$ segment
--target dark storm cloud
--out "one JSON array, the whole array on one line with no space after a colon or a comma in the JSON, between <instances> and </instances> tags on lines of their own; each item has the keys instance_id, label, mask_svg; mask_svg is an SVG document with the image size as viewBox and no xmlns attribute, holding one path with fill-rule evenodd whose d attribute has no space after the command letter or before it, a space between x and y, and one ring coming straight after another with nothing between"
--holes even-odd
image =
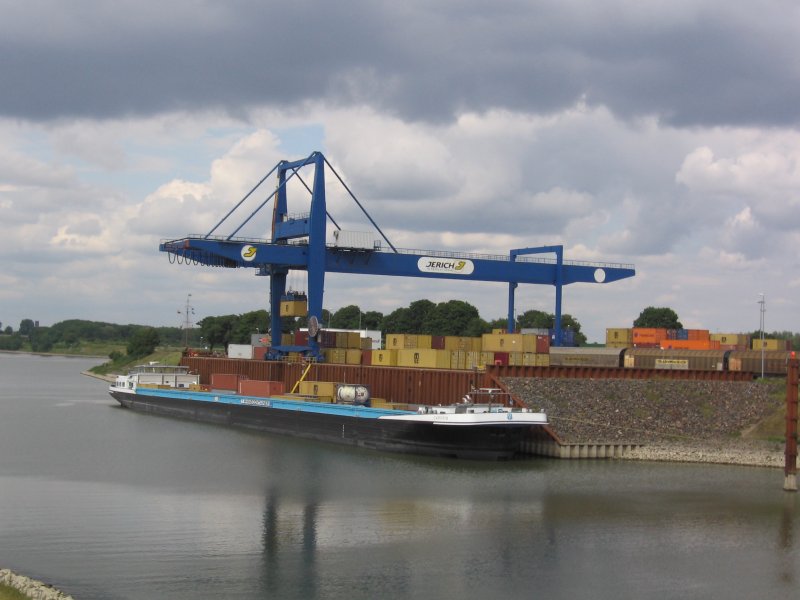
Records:
<instances>
[{"instance_id":1,"label":"dark storm cloud","mask_svg":"<svg viewBox=\"0 0 800 600\"><path fill-rule=\"evenodd\" d=\"M218 6L203 2L138 3L114 2L44 3L4 2L4 24L0 26L0 77L3 82L0 112L7 116L39 120L78 116L111 117L179 109L225 109L235 114L260 105L283 106L317 100L332 104L365 103L410 119L444 120L461 111L500 108L537 112L551 112L585 97L588 104L603 104L622 117L654 114L673 124L796 124L800 107L800 69L798 65L800 21L793 3L778 0L754 7L713 0L692 3L592 2L503 2L376 3L363 0L336 2L233 2Z\"/></svg>"}]
</instances>

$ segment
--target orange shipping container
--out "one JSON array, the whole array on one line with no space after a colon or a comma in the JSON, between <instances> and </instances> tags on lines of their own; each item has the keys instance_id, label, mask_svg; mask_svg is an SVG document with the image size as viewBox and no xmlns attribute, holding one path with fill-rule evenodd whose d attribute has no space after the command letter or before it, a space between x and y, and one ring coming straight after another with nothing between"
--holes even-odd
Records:
<instances>
[{"instance_id":1,"label":"orange shipping container","mask_svg":"<svg viewBox=\"0 0 800 600\"><path fill-rule=\"evenodd\" d=\"M634 345L656 343L658 343L662 340L667 339L667 329L663 328L633 328L632 333L632 340Z\"/></svg>"},{"instance_id":2,"label":"orange shipping container","mask_svg":"<svg viewBox=\"0 0 800 600\"><path fill-rule=\"evenodd\" d=\"M238 382L238 393L242 395L266 397L285 393L285 386L283 381L265 381L244 379Z\"/></svg>"},{"instance_id":3,"label":"orange shipping container","mask_svg":"<svg viewBox=\"0 0 800 600\"><path fill-rule=\"evenodd\" d=\"M211 373L211 384L212 389L226 390L233 391L237 391L239 382L242 379L247 379L247 377L236 374L222 373Z\"/></svg>"}]
</instances>

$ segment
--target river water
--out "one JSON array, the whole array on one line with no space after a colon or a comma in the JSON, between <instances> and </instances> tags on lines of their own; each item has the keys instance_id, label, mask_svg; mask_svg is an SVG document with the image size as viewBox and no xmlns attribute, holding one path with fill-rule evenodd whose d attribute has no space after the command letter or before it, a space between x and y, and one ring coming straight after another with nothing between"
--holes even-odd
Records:
<instances>
[{"instance_id":1,"label":"river water","mask_svg":"<svg viewBox=\"0 0 800 600\"><path fill-rule=\"evenodd\" d=\"M79 600L240 598L365 599L649 598L756 599L796 598L800 587L800 512L797 495L782 491L783 472L775 469L614 461L561 461L548 459L492 464L397 456L139 414L117 407L102 382L78 374L97 360L0 354L0 565L58 586Z\"/></svg>"}]
</instances>

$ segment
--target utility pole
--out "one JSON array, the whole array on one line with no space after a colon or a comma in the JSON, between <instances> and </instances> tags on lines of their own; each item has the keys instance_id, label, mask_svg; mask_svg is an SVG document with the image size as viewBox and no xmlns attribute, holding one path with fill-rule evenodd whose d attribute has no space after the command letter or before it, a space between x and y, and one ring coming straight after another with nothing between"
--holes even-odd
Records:
<instances>
[{"instance_id":1,"label":"utility pole","mask_svg":"<svg viewBox=\"0 0 800 600\"><path fill-rule=\"evenodd\" d=\"M765 297L764 293L759 293L760 299L758 303L760 305L760 333L761 355L761 378L764 379L765 363L764 332L765 322Z\"/></svg>"},{"instance_id":2,"label":"utility pole","mask_svg":"<svg viewBox=\"0 0 800 600\"><path fill-rule=\"evenodd\" d=\"M188 293L185 305L183 312L180 309L176 312L183 315L182 326L184 330L184 347L189 348L189 333L193 325L194 308L191 305L191 293Z\"/></svg>"},{"instance_id":3,"label":"utility pole","mask_svg":"<svg viewBox=\"0 0 800 600\"><path fill-rule=\"evenodd\" d=\"M784 491L797 491L797 448L798 426L798 376L799 364L794 352L792 352L787 367L786 409L785 446Z\"/></svg>"}]
</instances>

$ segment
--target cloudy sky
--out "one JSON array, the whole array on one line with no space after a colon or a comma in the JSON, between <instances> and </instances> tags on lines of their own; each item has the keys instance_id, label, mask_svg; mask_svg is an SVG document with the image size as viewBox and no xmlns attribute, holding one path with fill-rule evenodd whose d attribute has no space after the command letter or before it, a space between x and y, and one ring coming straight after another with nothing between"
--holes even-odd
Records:
<instances>
[{"instance_id":1,"label":"cloudy sky","mask_svg":"<svg viewBox=\"0 0 800 600\"><path fill-rule=\"evenodd\" d=\"M25 317L47 325L69 318L176 326L189 292L198 318L267 307L268 281L248 271L171 265L158 248L159 239L207 232L278 160L299 158L321 149L396 247L502 254L519 247L564 244L566 259L635 263L637 277L608 285L577 284L565 288L564 310L578 317L591 341L603 340L606 327L628 327L645 306L670 306L687 326L722 332L753 331L759 326L759 292L766 295L766 329L800 331L800 302L800 5L790 0L737 3L721 0L402 1L276 2L269 0L201 1L0 0L0 323L16 328ZM506 315L505 285L329 274L324 305L331 310L353 303L386 313L417 299L463 299L476 305L486 320ZM329 184L330 211L344 229L370 230L333 182ZM519 286L518 309L554 310L553 287ZM293 273L288 283L304 290L304 273ZM266 236L269 211L259 225Z\"/></svg>"}]
</instances>

